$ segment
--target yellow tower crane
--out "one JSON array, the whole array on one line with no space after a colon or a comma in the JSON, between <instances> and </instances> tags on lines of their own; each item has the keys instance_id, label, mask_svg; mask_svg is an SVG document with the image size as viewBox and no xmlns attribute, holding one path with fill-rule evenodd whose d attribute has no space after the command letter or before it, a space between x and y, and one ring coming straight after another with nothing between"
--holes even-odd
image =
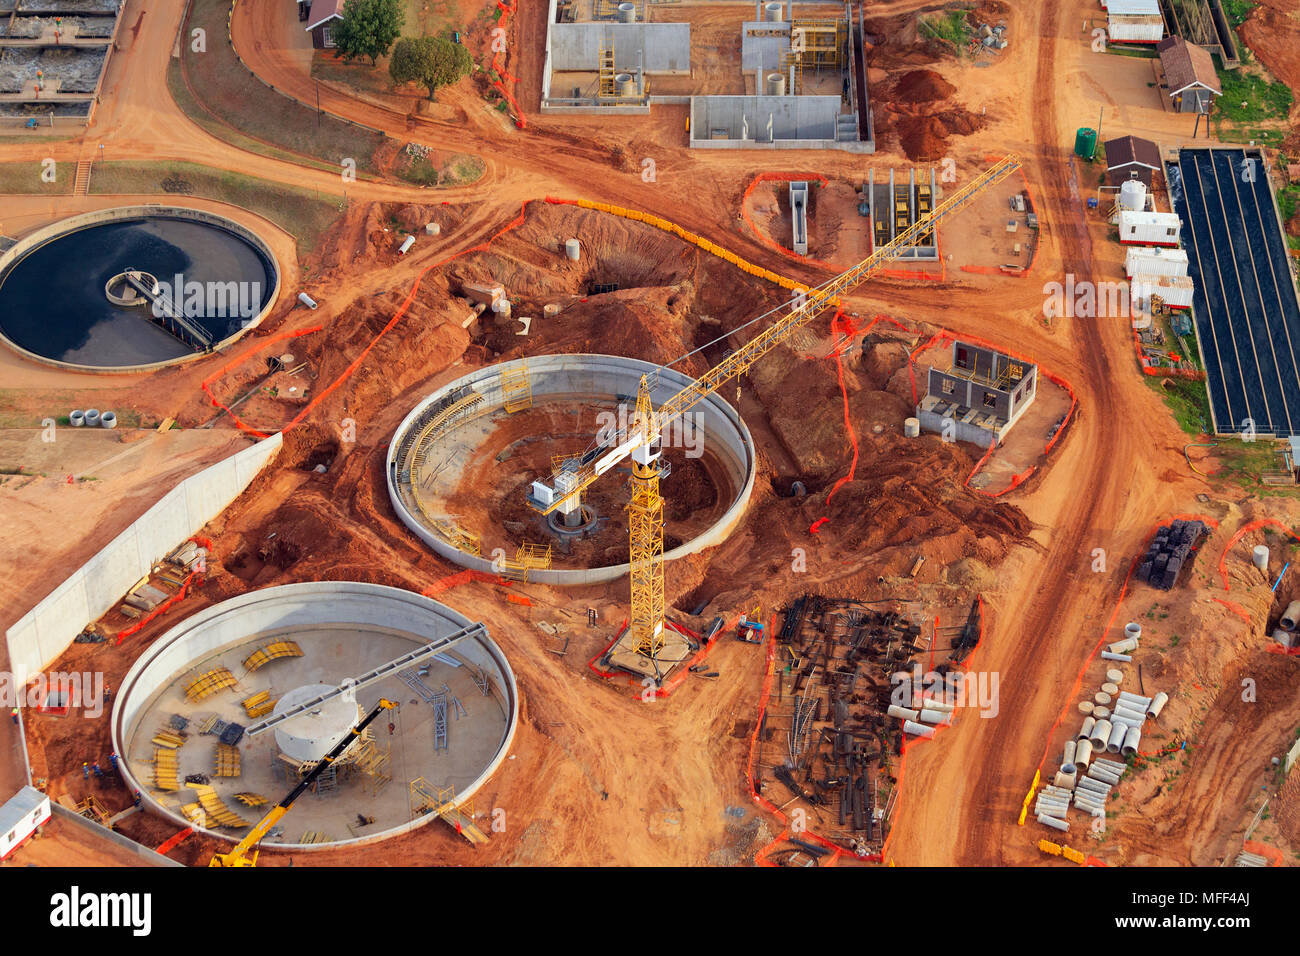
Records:
<instances>
[{"instance_id":1,"label":"yellow tower crane","mask_svg":"<svg viewBox=\"0 0 1300 956\"><path fill-rule=\"evenodd\" d=\"M611 436L595 452L561 461L548 483L534 480L528 494L528 504L541 513L580 514L582 492L627 456L632 458L633 490L629 506L630 582L629 648L645 662L644 672L662 677L659 654L664 644L663 499L659 491L659 442L664 429L731 379L744 373L758 360L861 283L875 275L946 218L970 202L979 192L1020 169L1020 157L1010 154L955 191L949 197L863 261L814 289L798 292L771 325L655 409L651 401L652 388L645 376L640 382L635 412L627 426Z\"/></svg>"}]
</instances>

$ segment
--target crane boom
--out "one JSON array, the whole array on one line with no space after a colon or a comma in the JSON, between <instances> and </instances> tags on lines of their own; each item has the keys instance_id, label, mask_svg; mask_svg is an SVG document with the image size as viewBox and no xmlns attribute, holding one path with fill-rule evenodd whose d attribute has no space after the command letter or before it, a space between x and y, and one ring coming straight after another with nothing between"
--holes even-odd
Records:
<instances>
[{"instance_id":1,"label":"crane boom","mask_svg":"<svg viewBox=\"0 0 1300 956\"><path fill-rule=\"evenodd\" d=\"M559 509L567 513L577 507L583 490L624 457L632 457L632 497L628 507L631 600L627 635L615 643L621 647L626 639L637 660L636 671L660 679L659 652L664 645L663 500L659 492L659 438L667 425L713 394L724 383L741 374L797 330L864 281L874 276L945 218L962 208L985 188L1013 173L1021 164L1018 155L1010 154L952 193L942 203L861 262L814 289L798 291L777 320L657 408L651 403L652 388L646 377L641 378L635 414L630 424L604 442L598 452L565 461L553 472L551 485L534 481L527 502L545 515Z\"/></svg>"},{"instance_id":2,"label":"crane boom","mask_svg":"<svg viewBox=\"0 0 1300 956\"><path fill-rule=\"evenodd\" d=\"M254 848L286 813L322 772L343 754L354 741L382 711L395 708L397 704L382 697L374 708L340 740L284 798L262 818L228 854L215 854L208 865L213 867L255 866L257 853Z\"/></svg>"},{"instance_id":3,"label":"crane boom","mask_svg":"<svg viewBox=\"0 0 1300 956\"><path fill-rule=\"evenodd\" d=\"M866 259L821 286L797 295L779 319L657 408L648 422L638 416L624 433L615 436L613 449L594 462L574 469L558 468L552 476L551 497L530 497L529 504L546 515L572 501L604 473L636 447L653 444L667 425L716 391L725 382L741 374L793 333L858 285L880 272L922 235L933 230L941 220L961 209L982 190L1019 169L1022 162L1017 154L1010 154L952 193L928 215L918 220Z\"/></svg>"}]
</instances>

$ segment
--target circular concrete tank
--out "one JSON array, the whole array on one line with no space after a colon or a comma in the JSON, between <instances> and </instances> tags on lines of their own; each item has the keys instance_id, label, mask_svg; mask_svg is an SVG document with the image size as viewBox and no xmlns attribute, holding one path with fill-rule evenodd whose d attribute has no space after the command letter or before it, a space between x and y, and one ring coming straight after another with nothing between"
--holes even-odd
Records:
<instances>
[{"instance_id":1,"label":"circular concrete tank","mask_svg":"<svg viewBox=\"0 0 1300 956\"><path fill-rule=\"evenodd\" d=\"M525 362L519 360L482 368L444 386L419 403L399 425L390 444L387 472L390 499L399 518L437 553L464 567L494 574L490 547L474 554L440 517L456 513L411 477L422 461L436 464L451 457L458 468L473 453L475 441L493 422L505 420L503 379L522 370ZM605 403L611 408L633 405L641 376L650 376L653 404L660 405L695 380L682 373L632 358L592 354L533 356L525 361L534 406ZM755 478L754 446L750 432L735 410L715 392L692 409L693 424L731 493L715 521L671 549L666 538L674 530L671 518L665 520L665 559L673 560L721 543L739 523L748 504ZM629 572L625 536L620 547L620 560L609 563L593 562L584 567L529 570L529 581L572 586L616 580ZM574 424L584 438L594 438L600 429L596 420L588 418ZM442 421L448 409L477 398L476 403L447 423ZM670 503L674 487L672 473L660 483L663 496ZM617 474L607 474L597 482L619 482ZM549 478L549 472L527 475L528 480ZM454 472L441 470L439 481L449 481ZM556 453L570 450L556 442ZM544 447L549 438L544 435L537 439Z\"/></svg>"},{"instance_id":2,"label":"circular concrete tank","mask_svg":"<svg viewBox=\"0 0 1300 956\"><path fill-rule=\"evenodd\" d=\"M280 288L280 269L268 244L257 234L230 219L207 211L181 206L150 205L108 208L63 219L26 235L0 255L0 342L29 358L59 367L98 372L137 372L190 361L231 344L259 324L275 304ZM205 339L193 338L185 326L197 328ZM127 283L127 275L135 277L137 285Z\"/></svg>"},{"instance_id":3,"label":"circular concrete tank","mask_svg":"<svg viewBox=\"0 0 1300 956\"><path fill-rule=\"evenodd\" d=\"M765 84L765 93L769 96L784 96L786 91L786 79L785 75L779 72L774 72L766 75Z\"/></svg>"},{"instance_id":4,"label":"circular concrete tank","mask_svg":"<svg viewBox=\"0 0 1300 956\"><path fill-rule=\"evenodd\" d=\"M180 622L147 647L118 685L111 717L111 739L128 792L139 790L145 807L180 828L192 824L177 809L199 799L183 778L204 773L226 807L251 825L292 788L302 770L299 765L349 729L383 697L400 705L377 718L366 730L374 753L387 755L387 781L347 762L360 745L355 742L340 760L336 790L304 793L285 820L283 832L264 841L263 846L303 851L380 841L430 823L438 814L411 812L411 781L424 780L431 790L450 786L459 805L473 796L507 757L518 720L518 692L513 672L498 645L486 634L460 641L445 653L410 666L427 691L447 693L446 747L436 749L434 708L416 689L394 675L357 688L351 700L324 704L320 716L286 722L285 730L243 736L239 742L241 775L225 779L213 773L217 742L211 717L248 727L270 715L248 718L242 702L265 690L282 710L300 696L328 690L474 622L449 607L407 590L357 582L306 582L252 591L205 609ZM173 715L185 719L186 742L177 750L176 791L155 788L153 734L174 724ZM184 690L194 678L224 666L238 683L197 700L190 700ZM293 641L303 653L278 657L250 670L246 662L269 643ZM248 831L214 826L198 830L233 843ZM267 805L246 807L234 795L249 792L265 797ZM294 840L307 831L327 835L327 842L302 844ZM374 823L357 828L358 813L374 817Z\"/></svg>"},{"instance_id":5,"label":"circular concrete tank","mask_svg":"<svg viewBox=\"0 0 1300 956\"><path fill-rule=\"evenodd\" d=\"M767 22L782 22L784 4L780 2L769 2L764 5L764 20Z\"/></svg>"}]
</instances>

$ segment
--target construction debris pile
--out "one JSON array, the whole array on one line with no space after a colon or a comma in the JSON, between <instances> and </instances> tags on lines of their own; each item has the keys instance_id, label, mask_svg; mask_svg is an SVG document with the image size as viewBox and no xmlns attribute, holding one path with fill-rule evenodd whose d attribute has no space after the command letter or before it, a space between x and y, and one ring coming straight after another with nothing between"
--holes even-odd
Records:
<instances>
[{"instance_id":1,"label":"construction debris pile","mask_svg":"<svg viewBox=\"0 0 1300 956\"><path fill-rule=\"evenodd\" d=\"M898 602L863 602L852 599L802 595L786 610L778 641L778 659L771 699L763 715L759 736L758 787L766 790L774 780L787 792L768 795L777 804L801 803L809 815L808 826L862 858L878 854L885 838L893 794L892 755L901 751L902 733L890 716L896 675L908 667L915 653L929 649L918 615L906 615ZM978 633L963 623L954 645L964 655L978 639ZM950 720L951 706L941 716ZM942 668L952 667L952 658Z\"/></svg>"},{"instance_id":2,"label":"construction debris pile","mask_svg":"<svg viewBox=\"0 0 1300 956\"><path fill-rule=\"evenodd\" d=\"M1182 568L1187 564L1200 539L1206 532L1205 524L1198 520L1180 520L1159 528L1137 570L1138 580L1163 590L1172 590Z\"/></svg>"}]
</instances>

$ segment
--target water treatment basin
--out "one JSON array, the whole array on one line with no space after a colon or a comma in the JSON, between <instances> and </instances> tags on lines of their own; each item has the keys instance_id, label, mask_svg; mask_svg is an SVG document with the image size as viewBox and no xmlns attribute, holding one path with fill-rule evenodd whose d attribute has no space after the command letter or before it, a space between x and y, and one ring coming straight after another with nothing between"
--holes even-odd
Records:
<instances>
[{"instance_id":1,"label":"water treatment basin","mask_svg":"<svg viewBox=\"0 0 1300 956\"><path fill-rule=\"evenodd\" d=\"M268 245L253 232L217 214L183 207L138 206L109 209L61 220L26 237L0 257L0 339L29 358L65 367L97 371L137 371L197 358L230 343L260 322L278 297L280 272ZM133 295L123 296L122 276L137 276Z\"/></svg>"}]
</instances>

